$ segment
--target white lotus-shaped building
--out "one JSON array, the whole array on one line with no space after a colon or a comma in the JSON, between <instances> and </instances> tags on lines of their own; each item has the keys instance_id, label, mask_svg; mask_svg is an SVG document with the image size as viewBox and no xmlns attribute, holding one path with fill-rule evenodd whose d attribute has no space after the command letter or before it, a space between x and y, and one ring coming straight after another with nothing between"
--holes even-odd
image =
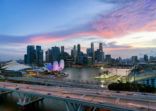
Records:
<instances>
[{"instance_id":1,"label":"white lotus-shaped building","mask_svg":"<svg viewBox=\"0 0 156 111\"><path fill-rule=\"evenodd\" d=\"M45 64L45 68L49 71L60 71L64 69L64 60L60 60L59 64L58 61L54 61L53 63L47 63Z\"/></svg>"}]
</instances>

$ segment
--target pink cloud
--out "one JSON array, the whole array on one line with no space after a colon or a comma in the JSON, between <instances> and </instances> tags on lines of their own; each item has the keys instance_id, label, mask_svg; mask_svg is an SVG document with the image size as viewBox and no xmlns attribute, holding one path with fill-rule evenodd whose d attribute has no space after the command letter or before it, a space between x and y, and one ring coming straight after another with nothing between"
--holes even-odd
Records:
<instances>
[{"instance_id":1,"label":"pink cloud","mask_svg":"<svg viewBox=\"0 0 156 111\"><path fill-rule=\"evenodd\" d=\"M35 43L50 43L64 40L64 39L82 36L90 36L88 35L95 36L93 35L108 39L111 38L121 37L128 34L141 31L156 31L156 15L155 17L156 9L156 2L152 0L139 0L134 2L130 2L125 5L126 6L121 6L121 8L117 9L114 11L105 15L98 15L96 19L90 22L89 25L86 26L85 29L83 27L81 30L77 29L79 31L72 31L72 29L68 30L67 29L68 34L63 34L60 30L60 35L56 36L55 35L35 36L34 38L34 36L30 38L30 42Z\"/></svg>"},{"instance_id":2,"label":"pink cloud","mask_svg":"<svg viewBox=\"0 0 156 111\"><path fill-rule=\"evenodd\" d=\"M29 41L31 42L29 43L35 43L39 44L44 43L51 43L63 40L63 38L54 37L46 36L34 36L32 37L31 37Z\"/></svg>"},{"instance_id":3,"label":"pink cloud","mask_svg":"<svg viewBox=\"0 0 156 111\"><path fill-rule=\"evenodd\" d=\"M101 15L98 19L93 22L93 27L96 32L103 37L107 38L118 37L131 33L141 31L153 30L154 32L156 29L156 24L155 19L156 21L156 16L154 16L156 12L156 2L155 2L152 0L141 0L143 1L138 0L138 1L129 3L123 7L107 15Z\"/></svg>"}]
</instances>

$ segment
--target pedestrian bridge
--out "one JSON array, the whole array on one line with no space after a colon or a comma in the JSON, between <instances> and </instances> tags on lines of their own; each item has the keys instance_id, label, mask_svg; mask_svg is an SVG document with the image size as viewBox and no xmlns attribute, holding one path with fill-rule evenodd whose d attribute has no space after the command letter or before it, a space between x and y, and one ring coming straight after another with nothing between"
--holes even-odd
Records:
<instances>
[{"instance_id":1,"label":"pedestrian bridge","mask_svg":"<svg viewBox=\"0 0 156 111\"><path fill-rule=\"evenodd\" d=\"M18 104L21 104L19 103L20 101L22 105L23 104L21 100L24 100L25 104L29 104L25 102L27 101L25 100L32 100L28 98L31 97L42 97L38 99L47 98L48 98L60 100L65 102L67 111L84 111L84 107L90 107L91 109L91 111L97 111L97 109L106 109L109 111L137 111L144 110L142 111L152 110L156 110L156 105L155 98L156 100L156 95L152 94L148 94L144 95L140 93L121 92L119 93L111 91L105 90L88 89L80 88L63 87L35 85L21 84L5 82L0 82L0 90L3 91L9 91L19 93L21 93L27 96L22 97L27 99L21 99L21 97L19 102L18 100Z\"/></svg>"}]
</instances>

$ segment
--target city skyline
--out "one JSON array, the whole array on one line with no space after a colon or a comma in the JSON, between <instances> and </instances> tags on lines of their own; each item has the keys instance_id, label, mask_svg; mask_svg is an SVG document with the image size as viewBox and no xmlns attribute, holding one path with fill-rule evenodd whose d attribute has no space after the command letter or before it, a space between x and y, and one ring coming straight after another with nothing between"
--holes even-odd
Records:
<instances>
[{"instance_id":1,"label":"city skyline","mask_svg":"<svg viewBox=\"0 0 156 111\"><path fill-rule=\"evenodd\" d=\"M24 57L24 63L30 65L34 65L41 66L45 63L52 63L56 61L64 60L66 65L68 66L77 65L91 65L100 64L117 65L115 64L122 65L126 65L130 66L136 64L145 64L149 62L152 62L156 60L156 56L150 56L147 54L145 54L141 56L134 55L126 59L119 56L120 57L115 58L110 54L105 53L103 50L103 44L102 42L98 44L98 48L96 49L95 50L95 45L92 41L92 43L90 43L90 47L87 48L85 53L83 52L81 48L81 44L77 44L73 46L73 47L70 51L70 53L69 53L65 51L65 47L63 46L58 47L56 46L49 47L48 50L43 51L41 46L36 45L28 45L27 48L27 52L23 55Z\"/></svg>"},{"instance_id":2,"label":"city skyline","mask_svg":"<svg viewBox=\"0 0 156 111\"><path fill-rule=\"evenodd\" d=\"M156 13L156 0L143 0L139 1L133 0L96 0L92 1L88 0L83 1L81 0L74 1L70 0L64 0L56 1L46 0L46 2L42 0L29 0L25 1L15 0L10 1L2 0L0 2L0 13L1 19L0 24L0 60L22 59L27 45L41 45L45 51L50 47L55 46L65 46L65 50L68 52L72 49L74 44L81 44L83 52L87 49L91 42L100 43L98 42L103 42L104 46L103 49L105 53L110 54L114 57L119 57L128 58L134 55L141 56L145 54L156 56L156 34L155 30L156 24L156 16L153 15Z\"/></svg>"}]
</instances>

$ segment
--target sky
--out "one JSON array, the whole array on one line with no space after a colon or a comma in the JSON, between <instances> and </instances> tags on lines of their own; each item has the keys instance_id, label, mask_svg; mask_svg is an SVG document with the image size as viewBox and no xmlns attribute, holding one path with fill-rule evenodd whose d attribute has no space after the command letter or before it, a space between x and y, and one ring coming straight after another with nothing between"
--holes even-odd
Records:
<instances>
[{"instance_id":1,"label":"sky","mask_svg":"<svg viewBox=\"0 0 156 111\"><path fill-rule=\"evenodd\" d=\"M99 42L103 43L105 54L110 54L114 57L119 57L127 58L133 55L142 56L146 54L153 56L156 56L156 0L0 0L0 60L23 59L23 56L26 52L26 45L41 45L44 51L53 46L59 46L64 45L67 52L70 52L71 48L73 48L73 45L80 43L83 51L85 52L86 48L90 47L90 43L94 41L96 48Z\"/></svg>"}]
</instances>

